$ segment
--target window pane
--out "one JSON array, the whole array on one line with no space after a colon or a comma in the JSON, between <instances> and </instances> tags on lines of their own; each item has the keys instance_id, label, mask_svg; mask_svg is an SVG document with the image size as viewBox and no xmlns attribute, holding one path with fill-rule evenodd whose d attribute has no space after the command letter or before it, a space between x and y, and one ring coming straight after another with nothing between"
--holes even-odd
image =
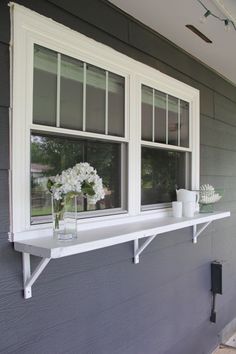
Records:
<instances>
[{"instance_id":1,"label":"window pane","mask_svg":"<svg viewBox=\"0 0 236 354\"><path fill-rule=\"evenodd\" d=\"M91 65L87 65L86 84L86 131L105 134L105 98L106 80L105 71Z\"/></svg>"},{"instance_id":2,"label":"window pane","mask_svg":"<svg viewBox=\"0 0 236 354\"><path fill-rule=\"evenodd\" d=\"M37 45L34 45L34 67L33 90L33 122L37 124L42 124L52 126L56 126L56 108L57 86L57 53Z\"/></svg>"},{"instance_id":3,"label":"window pane","mask_svg":"<svg viewBox=\"0 0 236 354\"><path fill-rule=\"evenodd\" d=\"M115 74L109 72L108 81L108 134L119 136L124 136L124 113L125 103L124 99L125 85L125 79L122 77Z\"/></svg>"},{"instance_id":4,"label":"window pane","mask_svg":"<svg viewBox=\"0 0 236 354\"><path fill-rule=\"evenodd\" d=\"M61 71L60 94L60 126L64 128L75 129L82 130L83 114L83 63L78 60L62 55L61 58Z\"/></svg>"},{"instance_id":5,"label":"window pane","mask_svg":"<svg viewBox=\"0 0 236 354\"><path fill-rule=\"evenodd\" d=\"M180 146L185 147L189 147L189 103L181 100L180 103Z\"/></svg>"},{"instance_id":6,"label":"window pane","mask_svg":"<svg viewBox=\"0 0 236 354\"><path fill-rule=\"evenodd\" d=\"M142 117L142 138L143 140L152 141L152 133L153 107L153 90L150 88L146 86L142 85L142 113L141 111Z\"/></svg>"},{"instance_id":7,"label":"window pane","mask_svg":"<svg viewBox=\"0 0 236 354\"><path fill-rule=\"evenodd\" d=\"M166 143L166 94L155 90L155 142L162 143Z\"/></svg>"},{"instance_id":8,"label":"window pane","mask_svg":"<svg viewBox=\"0 0 236 354\"><path fill-rule=\"evenodd\" d=\"M168 144L174 145L178 145L178 100L177 98L172 96L168 96Z\"/></svg>"},{"instance_id":9,"label":"window pane","mask_svg":"<svg viewBox=\"0 0 236 354\"><path fill-rule=\"evenodd\" d=\"M146 205L169 202L176 200L176 195L175 190L178 188L186 188L186 168L190 168L186 164L186 153L161 149L150 148L142 147L142 184L141 201L142 205Z\"/></svg>"},{"instance_id":10,"label":"window pane","mask_svg":"<svg viewBox=\"0 0 236 354\"><path fill-rule=\"evenodd\" d=\"M98 175L102 177L105 190L105 199L97 202L95 206L92 204L88 204L86 200L79 199L78 211L85 211L118 208L124 207L121 204L121 174L125 172L121 170L121 152L122 144L106 142L102 142L66 137L60 137L47 135L31 134L31 223L40 223L50 221L46 216L51 214L51 199L46 187L47 183L48 177L53 176L74 165L80 162L89 162L93 167L97 169Z\"/></svg>"}]
</instances>

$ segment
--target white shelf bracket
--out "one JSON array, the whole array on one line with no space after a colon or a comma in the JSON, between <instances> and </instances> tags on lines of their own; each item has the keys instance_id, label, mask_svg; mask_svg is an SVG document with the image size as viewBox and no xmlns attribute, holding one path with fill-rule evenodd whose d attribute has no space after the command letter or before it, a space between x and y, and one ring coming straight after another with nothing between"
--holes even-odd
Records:
<instances>
[{"instance_id":1,"label":"white shelf bracket","mask_svg":"<svg viewBox=\"0 0 236 354\"><path fill-rule=\"evenodd\" d=\"M153 235L148 237L147 238L144 243L143 243L141 247L139 247L139 239L134 240L134 263L137 264L139 263L139 257L140 255L144 250L153 240L157 235Z\"/></svg>"},{"instance_id":2,"label":"white shelf bracket","mask_svg":"<svg viewBox=\"0 0 236 354\"><path fill-rule=\"evenodd\" d=\"M205 223L201 228L197 229L197 225L193 225L193 243L196 244L197 242L197 240L200 234L210 225L212 221L208 221L210 222Z\"/></svg>"},{"instance_id":3,"label":"white shelf bracket","mask_svg":"<svg viewBox=\"0 0 236 354\"><path fill-rule=\"evenodd\" d=\"M51 258L43 258L35 269L31 275L30 255L31 254L26 253L22 253L23 261L23 273L24 293L24 298L27 299L32 297L32 286L42 272L49 262Z\"/></svg>"}]
</instances>

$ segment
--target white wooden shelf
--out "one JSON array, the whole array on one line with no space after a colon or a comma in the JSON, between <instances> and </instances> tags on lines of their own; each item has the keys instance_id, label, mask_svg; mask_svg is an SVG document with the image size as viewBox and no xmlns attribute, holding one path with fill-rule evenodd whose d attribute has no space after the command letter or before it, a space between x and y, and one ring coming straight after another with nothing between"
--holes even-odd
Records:
<instances>
[{"instance_id":1,"label":"white wooden shelf","mask_svg":"<svg viewBox=\"0 0 236 354\"><path fill-rule=\"evenodd\" d=\"M199 236L212 221L228 217L230 216L230 212L215 212L210 214L197 214L192 218L175 218L170 216L155 218L143 221L137 221L115 226L111 226L78 232L78 239L70 241L60 241L53 238L52 236L35 239L31 239L15 242L14 246L16 251L22 252L23 258L24 297L28 298L32 296L31 287L51 259L59 258L86 252L127 242L134 241L134 263L139 263L139 256L155 237L161 234L172 231L188 227L193 227L193 243L196 243ZM42 257L41 261L32 274L30 268L30 255ZM139 239L146 238L143 244L139 248ZM201 224L203 225L198 228Z\"/></svg>"}]
</instances>

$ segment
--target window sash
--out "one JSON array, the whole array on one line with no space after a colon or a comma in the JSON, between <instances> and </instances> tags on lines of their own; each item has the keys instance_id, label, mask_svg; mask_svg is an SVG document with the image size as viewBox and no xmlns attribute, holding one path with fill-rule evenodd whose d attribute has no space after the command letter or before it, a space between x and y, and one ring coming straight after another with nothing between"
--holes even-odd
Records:
<instances>
[{"instance_id":1,"label":"window sash","mask_svg":"<svg viewBox=\"0 0 236 354\"><path fill-rule=\"evenodd\" d=\"M166 149L158 148L155 146L146 146L142 145L142 149L144 148L148 148L148 150L152 150L153 152L158 151L181 152L183 158L182 162L182 164L184 160L184 170L182 170L184 185L176 187L179 188L183 188L190 189L191 173L191 153L184 151L180 151L176 149L175 150L168 148ZM154 203L144 204L141 201L141 209L142 211L159 209L171 208L171 203L170 201L167 201L163 202L158 202ZM174 191L175 190L170 190L164 189L163 192L166 193L173 193ZM141 188L141 193L145 193L145 188ZM143 164L143 153L141 156L141 164ZM152 192L152 195L158 191L158 187L157 190ZM177 175L175 177L178 179Z\"/></svg>"},{"instance_id":2,"label":"window sash","mask_svg":"<svg viewBox=\"0 0 236 354\"><path fill-rule=\"evenodd\" d=\"M82 61L78 59L43 46L33 43L34 52L33 85L33 111L32 124L62 128L64 123L61 124L63 108L63 89L65 84L64 79L73 79L82 86L80 95L82 110L81 114L82 118L82 126L76 127L63 126L64 128L103 135L117 136L122 138L126 136L126 126L125 122L127 118L126 101L127 97L126 92L127 81L125 76L90 63ZM40 106L40 94L44 94L42 87L43 83L41 80L42 75L47 75L45 79L52 81L54 78L54 93L52 87L48 95L51 94L54 99L54 107L51 106L51 117L46 124L37 117L39 109L45 106L44 101ZM120 97L122 106L119 110L118 120L118 124L115 132L113 126L113 134L109 134L112 126L112 117L118 112L114 112L114 101L112 105L112 93L118 93ZM91 111L91 100L93 94L102 96L97 101L95 96L95 102L101 106L96 113ZM122 86L122 94L117 91L119 86ZM94 122L98 125L94 131ZM70 70L73 70L73 76ZM117 96L115 102L119 99ZM50 77L51 74L55 77ZM47 111L43 114L47 114Z\"/></svg>"},{"instance_id":3,"label":"window sash","mask_svg":"<svg viewBox=\"0 0 236 354\"><path fill-rule=\"evenodd\" d=\"M141 133L142 141L147 141L159 144L164 144L170 146L175 146L189 148L190 142L190 135L189 124L190 118L189 103L180 98L163 91L158 90L154 88L141 83L141 115L142 129ZM184 133L184 127L180 124L184 122L183 115L183 105L188 106L187 117L185 115L185 123L187 126L187 131L185 128L185 133L187 136L184 141L183 135ZM175 122L176 128L176 134L172 133L172 140L174 139L175 143L170 143L171 129L171 119L177 121ZM164 117L164 127L162 128L164 135L163 139L157 136L159 132L158 127ZM158 115L160 109L164 110L161 121ZM149 130L149 134L147 133L147 129Z\"/></svg>"},{"instance_id":4,"label":"window sash","mask_svg":"<svg viewBox=\"0 0 236 354\"><path fill-rule=\"evenodd\" d=\"M31 179L31 225L43 224L45 218L45 223L51 222L47 217L50 213L51 199L46 186L46 182L49 176L55 175L65 169L71 167L76 163L88 161L98 172L99 176L103 178L104 186L108 193L102 201L97 204L97 210L83 210L78 213L78 218L105 215L121 212L122 213L127 212L126 188L127 182L127 143L118 143L88 139L78 138L52 134L48 134L31 131L31 167L30 171ZM56 151L52 151L52 146L56 147ZM109 168L104 164L109 161ZM98 154L98 159L94 153L95 150ZM48 212L43 216L42 211ZM84 208L83 202L80 206ZM115 176L111 171L116 172ZM69 152L72 147L72 153ZM108 160L103 161L104 158Z\"/></svg>"}]
</instances>

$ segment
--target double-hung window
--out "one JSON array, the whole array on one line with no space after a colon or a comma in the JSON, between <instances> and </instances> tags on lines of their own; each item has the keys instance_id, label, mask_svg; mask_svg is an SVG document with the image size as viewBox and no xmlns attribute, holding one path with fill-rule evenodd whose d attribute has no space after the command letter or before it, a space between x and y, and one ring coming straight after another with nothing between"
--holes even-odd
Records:
<instances>
[{"instance_id":1,"label":"double-hung window","mask_svg":"<svg viewBox=\"0 0 236 354\"><path fill-rule=\"evenodd\" d=\"M87 228L121 223L146 217L160 216L169 210L170 202L175 199L175 188L197 188L199 176L199 94L197 90L165 75L112 49L14 3L12 7L13 28L12 37L12 65L13 71L11 153L11 229L14 240L30 237L46 236L50 233L51 211L50 195L47 191L47 178L55 175L79 162L89 162L103 179L105 198L94 205L82 198L78 199L79 219L79 228Z\"/></svg>"},{"instance_id":2,"label":"double-hung window","mask_svg":"<svg viewBox=\"0 0 236 354\"><path fill-rule=\"evenodd\" d=\"M47 179L80 162L89 162L103 179L105 190L105 198L94 205L89 203L86 199L80 198L78 208L80 217L104 215L124 212L127 208L126 195L125 191L127 180L126 162L127 158L127 145L125 139L125 77L83 61L65 55L41 46L34 44L33 97L32 123L31 130L31 225L50 221L51 200L50 195L47 191Z\"/></svg>"},{"instance_id":3,"label":"double-hung window","mask_svg":"<svg viewBox=\"0 0 236 354\"><path fill-rule=\"evenodd\" d=\"M142 210L158 207L168 206L168 203L176 199L176 189L183 188L190 188L191 168L190 126L190 103L184 100L159 90L157 83L155 88L142 84L141 87L141 93L142 97L141 106L141 170L142 185L141 196Z\"/></svg>"}]
</instances>

